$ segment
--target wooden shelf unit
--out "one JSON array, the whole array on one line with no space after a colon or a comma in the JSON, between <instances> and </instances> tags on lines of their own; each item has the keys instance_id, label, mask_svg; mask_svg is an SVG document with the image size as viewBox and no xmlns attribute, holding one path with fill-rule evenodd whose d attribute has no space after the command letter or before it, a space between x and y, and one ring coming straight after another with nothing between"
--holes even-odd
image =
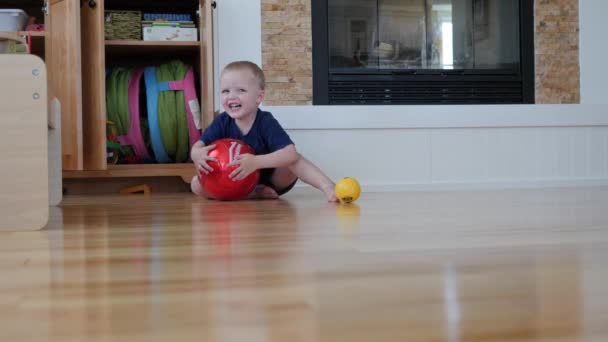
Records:
<instances>
[{"instance_id":1,"label":"wooden shelf unit","mask_svg":"<svg viewBox=\"0 0 608 342\"><path fill-rule=\"evenodd\" d=\"M212 9L210 0L192 0L168 3L163 1L143 0L97 0L94 8L85 4L80 12L82 39L83 89L82 94L83 112L88 113L82 120L82 153L78 156L82 164L74 163L63 171L64 178L98 178L164 176L180 176L185 181L189 182L195 173L192 163L176 164L154 164L108 165L106 155L106 96L105 73L107 68L124 65L155 65L179 58L192 65L196 73L198 96L201 106L201 128L208 126L214 118L213 73L213 52ZM190 13L195 21L199 32L199 40L194 42L144 41L132 40L106 40L104 29L105 10L138 10L142 12L165 13Z\"/></svg>"},{"instance_id":2,"label":"wooden shelf unit","mask_svg":"<svg viewBox=\"0 0 608 342\"><path fill-rule=\"evenodd\" d=\"M61 103L62 156L63 176L67 178L178 176L189 182L195 172L193 165L188 163L180 164L108 165L106 153L106 107L105 68L128 60L149 63L154 63L166 58L187 58L187 62L194 66L199 82L197 86L201 110L201 128L208 126L214 117L212 0L183 0L170 2L163 0L96 0L94 4L88 1L56 0L0 0L0 8L18 8L36 18L36 23L44 24L46 31L15 31L10 34L32 37L32 52L44 59L47 69L49 99L58 98ZM199 31L199 41L192 42L105 41L105 11L113 9L160 13L190 13Z\"/></svg>"}]
</instances>

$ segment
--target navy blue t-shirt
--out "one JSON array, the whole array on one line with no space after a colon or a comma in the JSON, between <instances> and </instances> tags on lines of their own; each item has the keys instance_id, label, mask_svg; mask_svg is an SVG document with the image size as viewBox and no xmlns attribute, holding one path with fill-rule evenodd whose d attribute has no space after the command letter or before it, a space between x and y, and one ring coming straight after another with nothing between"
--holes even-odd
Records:
<instances>
[{"instance_id":1,"label":"navy blue t-shirt","mask_svg":"<svg viewBox=\"0 0 608 342\"><path fill-rule=\"evenodd\" d=\"M274 152L283 148L293 143L285 130L280 125L270 112L263 111L258 109L254 123L248 133L244 136L238 127L234 119L224 112L217 116L213 121L209 127L205 129L200 139L205 145L209 145L216 140L224 138L231 138L243 141L253 148L257 156Z\"/></svg>"}]
</instances>

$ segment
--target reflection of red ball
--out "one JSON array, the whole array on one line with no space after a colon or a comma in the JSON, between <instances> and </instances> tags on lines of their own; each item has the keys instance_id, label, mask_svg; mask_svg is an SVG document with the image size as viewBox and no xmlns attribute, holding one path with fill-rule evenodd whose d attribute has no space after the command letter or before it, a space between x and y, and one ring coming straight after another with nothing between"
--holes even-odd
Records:
<instances>
[{"instance_id":1,"label":"reflection of red ball","mask_svg":"<svg viewBox=\"0 0 608 342\"><path fill-rule=\"evenodd\" d=\"M207 194L216 199L221 200L236 200L243 199L255 189L259 179L259 170L254 171L244 179L236 181L229 178L230 173L239 166L235 165L228 166L228 164L240 155L247 154L255 154L255 151L248 145L240 140L232 139L219 139L211 144L216 145L214 149L209 152L209 156L216 158L219 162L209 162L209 164L214 170L207 175L200 173L199 178L200 183Z\"/></svg>"}]
</instances>

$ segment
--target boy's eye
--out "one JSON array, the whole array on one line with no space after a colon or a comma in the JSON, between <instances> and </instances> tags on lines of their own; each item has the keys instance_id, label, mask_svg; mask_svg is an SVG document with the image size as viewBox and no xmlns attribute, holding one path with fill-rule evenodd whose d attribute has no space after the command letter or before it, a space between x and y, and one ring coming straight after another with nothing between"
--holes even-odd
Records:
<instances>
[{"instance_id":1,"label":"boy's eye","mask_svg":"<svg viewBox=\"0 0 608 342\"><path fill-rule=\"evenodd\" d=\"M224 94L229 92L229 91L225 89L220 92Z\"/></svg>"},{"instance_id":2,"label":"boy's eye","mask_svg":"<svg viewBox=\"0 0 608 342\"><path fill-rule=\"evenodd\" d=\"M246 89L239 89L240 92L246 92Z\"/></svg>"}]
</instances>

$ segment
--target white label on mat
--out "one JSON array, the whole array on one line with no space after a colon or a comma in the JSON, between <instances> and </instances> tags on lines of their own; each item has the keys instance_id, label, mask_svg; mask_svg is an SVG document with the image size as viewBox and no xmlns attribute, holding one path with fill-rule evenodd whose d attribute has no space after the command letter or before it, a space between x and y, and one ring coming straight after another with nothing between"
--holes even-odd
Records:
<instances>
[{"instance_id":1,"label":"white label on mat","mask_svg":"<svg viewBox=\"0 0 608 342\"><path fill-rule=\"evenodd\" d=\"M193 99L195 100L190 100L188 104L189 104L190 110L191 111L196 128L199 130L201 129L201 123L200 125L201 117L200 119L201 113L201 111L199 103L197 99Z\"/></svg>"}]
</instances>

